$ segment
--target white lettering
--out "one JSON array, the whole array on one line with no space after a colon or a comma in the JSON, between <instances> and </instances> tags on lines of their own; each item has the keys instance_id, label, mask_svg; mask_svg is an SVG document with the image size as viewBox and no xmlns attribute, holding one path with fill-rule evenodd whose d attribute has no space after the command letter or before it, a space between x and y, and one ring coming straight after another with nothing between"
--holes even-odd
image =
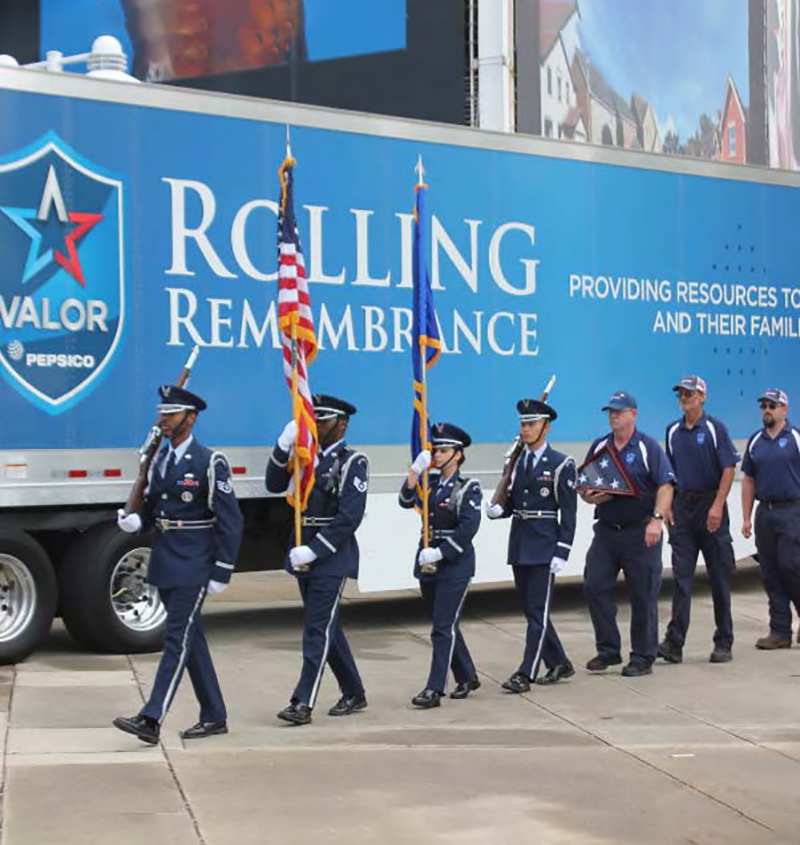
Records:
<instances>
[{"instance_id":1,"label":"white lettering","mask_svg":"<svg viewBox=\"0 0 800 845\"><path fill-rule=\"evenodd\" d=\"M363 349L366 352L379 352L386 348L388 340L387 334L383 327L384 319L383 309L375 306L362 306L365 318L364 323L365 341ZM377 334L378 342L374 342Z\"/></svg>"},{"instance_id":2,"label":"white lettering","mask_svg":"<svg viewBox=\"0 0 800 845\"><path fill-rule=\"evenodd\" d=\"M510 356L514 354L516 347L514 343L510 348L501 348L497 340L495 332L497 322L501 319L505 319L511 322L513 328L515 319L513 314L506 312L497 312L489 319L487 327L487 339L490 347L497 355Z\"/></svg>"},{"instance_id":3,"label":"white lettering","mask_svg":"<svg viewBox=\"0 0 800 845\"><path fill-rule=\"evenodd\" d=\"M332 284L344 284L345 276L345 267L336 275L325 275L323 267L323 247L322 216L324 212L329 210L329 207L306 205L309 215L310 232L309 247L310 267L308 281L317 283Z\"/></svg>"},{"instance_id":4,"label":"white lettering","mask_svg":"<svg viewBox=\"0 0 800 845\"><path fill-rule=\"evenodd\" d=\"M341 340L342 334L346 334L348 351L357 351L358 348L355 343L353 322L350 305L347 305L340 321L338 328L335 333L327 308L323 302L320 308L319 321L318 346L320 350L325 349L325 338L326 332L330 340L330 348L337 349Z\"/></svg>"},{"instance_id":5,"label":"white lettering","mask_svg":"<svg viewBox=\"0 0 800 845\"><path fill-rule=\"evenodd\" d=\"M349 209L356 218L356 278L353 285L379 287L390 287L391 272L387 272L386 276L381 278L372 278L369 274L369 238L368 221L375 211L360 209Z\"/></svg>"},{"instance_id":6,"label":"white lettering","mask_svg":"<svg viewBox=\"0 0 800 845\"><path fill-rule=\"evenodd\" d=\"M171 188L172 217L172 266L164 272L170 275L181 275L194 276L196 272L188 270L186 260L186 241L191 238L196 242L208 265L218 277L235 278L237 276L226 269L205 233L213 221L216 211L216 201L210 188L202 182L190 180L183 180L164 177L161 181L167 182ZM194 228L189 228L186 223L186 208L185 195L187 190L195 191L201 202L202 212L200 224Z\"/></svg>"},{"instance_id":7,"label":"white lettering","mask_svg":"<svg viewBox=\"0 0 800 845\"><path fill-rule=\"evenodd\" d=\"M247 334L251 336L257 348L261 348L268 330L271 334L271 345L273 349L280 348L280 343L275 302L271 302L263 322L260 328L256 323L249 301L243 300L242 323L238 346L240 348L249 348L247 341Z\"/></svg>"},{"instance_id":8,"label":"white lettering","mask_svg":"<svg viewBox=\"0 0 800 845\"><path fill-rule=\"evenodd\" d=\"M232 321L231 317L222 317L220 312L222 308L226 308L230 311L232 307L232 300L228 299L219 299L209 298L208 302L210 310L211 330L211 338L210 345L214 347L233 347L234 343L232 335L227 340L223 341L219 329L224 328L230 333L231 331Z\"/></svg>"},{"instance_id":9,"label":"white lettering","mask_svg":"<svg viewBox=\"0 0 800 845\"><path fill-rule=\"evenodd\" d=\"M193 292L187 289L165 288L169 296L169 306L170 332L168 346L185 344L180 335L180 327L184 328L191 339L191 343L203 346L207 345L195 327L192 321L197 309L197 298ZM181 315L180 311L181 301L186 302L186 312Z\"/></svg>"},{"instance_id":10,"label":"white lettering","mask_svg":"<svg viewBox=\"0 0 800 845\"><path fill-rule=\"evenodd\" d=\"M536 287L536 270L539 260L521 259L520 262L525 266L525 284L523 288L516 288L509 283L503 273L500 258L500 249L502 241L506 234L511 231L521 231L529 237L531 245L535 245L535 230L533 226L514 222L509 222L498 227L491 239L489 249L489 263L492 276L495 282L500 289L509 294L521 296L535 293Z\"/></svg>"},{"instance_id":11,"label":"white lettering","mask_svg":"<svg viewBox=\"0 0 800 845\"><path fill-rule=\"evenodd\" d=\"M234 256L241 269L250 277L257 280L271 282L277 280L277 272L265 273L258 270L252 263L247 252L245 235L247 222L251 212L258 208L264 208L277 216L279 210L277 202L257 199L247 203L240 208L234 219L231 232L231 243ZM270 233L266 231L259 233L258 243L270 243L274 230L273 228Z\"/></svg>"},{"instance_id":12,"label":"white lettering","mask_svg":"<svg viewBox=\"0 0 800 845\"><path fill-rule=\"evenodd\" d=\"M478 252L478 229L482 221L464 219L464 221L470 228L470 264L467 263L437 218L432 216L432 289L444 289L440 282L439 247L443 247L445 252L458 272L466 282L473 292L477 292Z\"/></svg>"}]
</instances>

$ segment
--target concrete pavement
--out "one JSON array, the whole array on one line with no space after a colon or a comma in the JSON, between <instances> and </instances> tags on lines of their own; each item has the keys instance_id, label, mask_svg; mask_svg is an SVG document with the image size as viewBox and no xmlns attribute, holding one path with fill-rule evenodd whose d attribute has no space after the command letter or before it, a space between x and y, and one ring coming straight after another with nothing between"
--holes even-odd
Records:
<instances>
[{"instance_id":1,"label":"concrete pavement","mask_svg":"<svg viewBox=\"0 0 800 845\"><path fill-rule=\"evenodd\" d=\"M149 748L109 726L114 715L136 713L152 682L158 655L129 658L81 653L58 626L45 647L24 665L0 672L0 728L4 737L3 845L169 843L219 845L260 843L499 843L522 837L539 845L599 845L603 843L694 843L700 845L795 845L800 839L797 799L800 794L800 647L773 653L756 652L752 642L766 631L766 600L753 572L736 573L733 613L737 640L731 665L709 665L713 613L706 583L700 583L683 665L658 665L652 677L626 680L615 670L592 676L580 669L571 681L520 696L505 695L497 685L517 666L525 628L511 590L476 590L468 600L462 628L484 682L481 690L464 702L446 701L438 711L417 712L408 701L424 684L429 661L428 629L420 602L411 597L348 600L342 616L368 690L369 709L344 720L324 715L339 693L327 674L312 726L285 727L274 715L286 702L299 670L300 610L292 581L280 573L244 575L205 611L209 638L230 710L231 734L184 745L177 732L197 720L189 678L183 683L157 747ZM558 588L553 618L576 667L594 654L591 624L577 584ZM662 631L668 615L668 581L661 605ZM619 622L626 633L628 607L622 603Z\"/></svg>"}]
</instances>

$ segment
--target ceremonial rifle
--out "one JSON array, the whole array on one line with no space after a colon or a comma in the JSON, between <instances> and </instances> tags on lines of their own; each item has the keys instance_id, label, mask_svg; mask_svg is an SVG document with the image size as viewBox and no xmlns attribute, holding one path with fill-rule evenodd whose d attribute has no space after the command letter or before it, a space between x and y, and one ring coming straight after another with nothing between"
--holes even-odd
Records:
<instances>
[{"instance_id":1,"label":"ceremonial rifle","mask_svg":"<svg viewBox=\"0 0 800 845\"><path fill-rule=\"evenodd\" d=\"M493 505L498 504L505 508L509 492L512 473L517 462L526 445L518 434L504 457L504 462L501 476L493 495L491 502ZM540 397L540 402L546 402L549 395L556 381L556 376L552 375Z\"/></svg>"},{"instance_id":2,"label":"ceremonial rifle","mask_svg":"<svg viewBox=\"0 0 800 845\"><path fill-rule=\"evenodd\" d=\"M161 443L162 433L158 425L154 424L149 431L147 436L139 450L139 467L138 474L124 508L126 514L137 513L142 504L145 490L147 486L149 470L155 455ZM193 366L199 353L199 346L195 345L174 384L175 387L182 388L187 384Z\"/></svg>"}]
</instances>

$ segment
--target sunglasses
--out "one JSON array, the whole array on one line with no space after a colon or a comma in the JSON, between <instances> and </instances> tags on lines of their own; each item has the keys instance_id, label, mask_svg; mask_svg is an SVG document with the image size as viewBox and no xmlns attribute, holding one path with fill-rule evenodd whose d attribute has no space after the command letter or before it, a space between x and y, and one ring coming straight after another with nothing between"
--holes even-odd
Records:
<instances>
[{"instance_id":1,"label":"sunglasses","mask_svg":"<svg viewBox=\"0 0 800 845\"><path fill-rule=\"evenodd\" d=\"M768 409L773 410L777 409L777 404L774 402L763 401L759 403L762 410Z\"/></svg>"}]
</instances>

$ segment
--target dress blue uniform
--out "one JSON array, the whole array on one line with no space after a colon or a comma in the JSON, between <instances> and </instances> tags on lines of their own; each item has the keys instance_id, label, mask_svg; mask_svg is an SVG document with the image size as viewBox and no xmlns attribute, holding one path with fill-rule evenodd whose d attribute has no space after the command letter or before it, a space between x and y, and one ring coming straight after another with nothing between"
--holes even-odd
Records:
<instances>
[{"instance_id":1,"label":"dress blue uniform","mask_svg":"<svg viewBox=\"0 0 800 845\"><path fill-rule=\"evenodd\" d=\"M302 520L302 542L315 553L316 559L306 572L295 572L287 556L285 570L296 577L304 605L303 664L299 681L292 696L292 704L303 704L313 709L318 694L326 662L330 665L344 696L362 696L364 688L348 643L340 626L339 605L347 579L358 577L359 549L355 534L364 516L369 480L369 463L365 455L352 449L341 439L319 453L314 485ZM273 496L286 493L291 476L290 454L276 444L266 468L266 488ZM314 401L318 419L323 404L348 418L357 410L350 404L332 397L316 395Z\"/></svg>"},{"instance_id":2,"label":"dress blue uniform","mask_svg":"<svg viewBox=\"0 0 800 845\"><path fill-rule=\"evenodd\" d=\"M200 613L210 580L226 584L230 581L241 540L243 520L231 483L229 466L224 454L210 451L191 436L174 449L166 443L155 457L142 510L143 530L156 529L148 570L148 581L158 589L167 614L164 648L149 699L139 715L161 723L170 707L185 668L189 673L200 708L200 722L225 723L226 709L203 629ZM183 403L187 410L203 410L206 404L187 390L160 388L163 403ZM165 414L169 405L162 404L159 408Z\"/></svg>"},{"instance_id":3,"label":"dress blue uniform","mask_svg":"<svg viewBox=\"0 0 800 845\"><path fill-rule=\"evenodd\" d=\"M502 518L512 517L508 549L508 564L512 566L515 583L527 621L526 646L517 674L527 680L536 680L542 660L550 671L560 667L572 667L550 618L550 608L554 575L550 570L554 557L566 562L570 553L576 527L577 502L575 461L572 457L557 451L545 443L535 451L525 448L515 465ZM521 422L557 419L557 412L541 401L526 399L517 404Z\"/></svg>"},{"instance_id":4,"label":"dress blue uniform","mask_svg":"<svg viewBox=\"0 0 800 845\"><path fill-rule=\"evenodd\" d=\"M611 500L596 506L594 536L587 555L584 577L585 592L595 632L598 657L607 664L618 663L621 658L621 642L616 620L615 588L619 571L623 571L631 606L631 664L639 668L650 667L656 658L658 642L657 601L662 571L662 540L649 548L645 542L645 527L653 516L657 490L664 484L674 482L675 477L668 459L655 439L635 429L632 436L622 450L615 449L613 432L603 436L593 442L587 454L587 460L605 447L618 458L638 491L638 497L613 496ZM636 408L635 400L630 394L616 393L604 409Z\"/></svg>"},{"instance_id":5,"label":"dress blue uniform","mask_svg":"<svg viewBox=\"0 0 800 845\"><path fill-rule=\"evenodd\" d=\"M419 580L421 593L432 625L431 638L433 653L426 689L444 695L449 671L451 667L457 684L463 686L477 679L476 669L459 627L459 620L470 582L475 573L475 553L472 541L480 525L482 492L478 479L465 477L457 470L446 479L436 472L430 473L429 516L429 547L441 550L442 557L433 573L422 572L419 559L422 542L415 557L414 576ZM432 448L447 446L461 450L470 445L471 440L463 430L449 423L438 423L432 427ZM399 506L409 509L415 506L415 495L405 481L399 493Z\"/></svg>"},{"instance_id":6,"label":"dress blue uniform","mask_svg":"<svg viewBox=\"0 0 800 845\"><path fill-rule=\"evenodd\" d=\"M673 524L669 530L669 542L672 548L673 591L672 614L664 639L680 653L685 641L690 622L691 592L698 556L702 552L711 584L716 628L714 636L715 649L729 652L734 641L731 608L730 577L735 565L727 502L724 507L720 527L711 534L707 528L708 513L717 495L723 471L736 466L738 455L723 421L704 413L691 428L684 417L669 424L666 430L666 454L675 472L677 492L673 503ZM686 377L673 389L700 390L705 394L705 384L696 377Z\"/></svg>"},{"instance_id":7,"label":"dress blue uniform","mask_svg":"<svg viewBox=\"0 0 800 845\"><path fill-rule=\"evenodd\" d=\"M784 427L773 438L766 427L753 434L748 441L742 464L742 471L755 480L755 497L759 502L755 518L755 536L759 564L769 605L770 633L776 637L791 642L792 630L791 603L800 614L800 430L786 419ZM770 390L761 398L780 401L774 394L786 395L780 391Z\"/></svg>"}]
</instances>

